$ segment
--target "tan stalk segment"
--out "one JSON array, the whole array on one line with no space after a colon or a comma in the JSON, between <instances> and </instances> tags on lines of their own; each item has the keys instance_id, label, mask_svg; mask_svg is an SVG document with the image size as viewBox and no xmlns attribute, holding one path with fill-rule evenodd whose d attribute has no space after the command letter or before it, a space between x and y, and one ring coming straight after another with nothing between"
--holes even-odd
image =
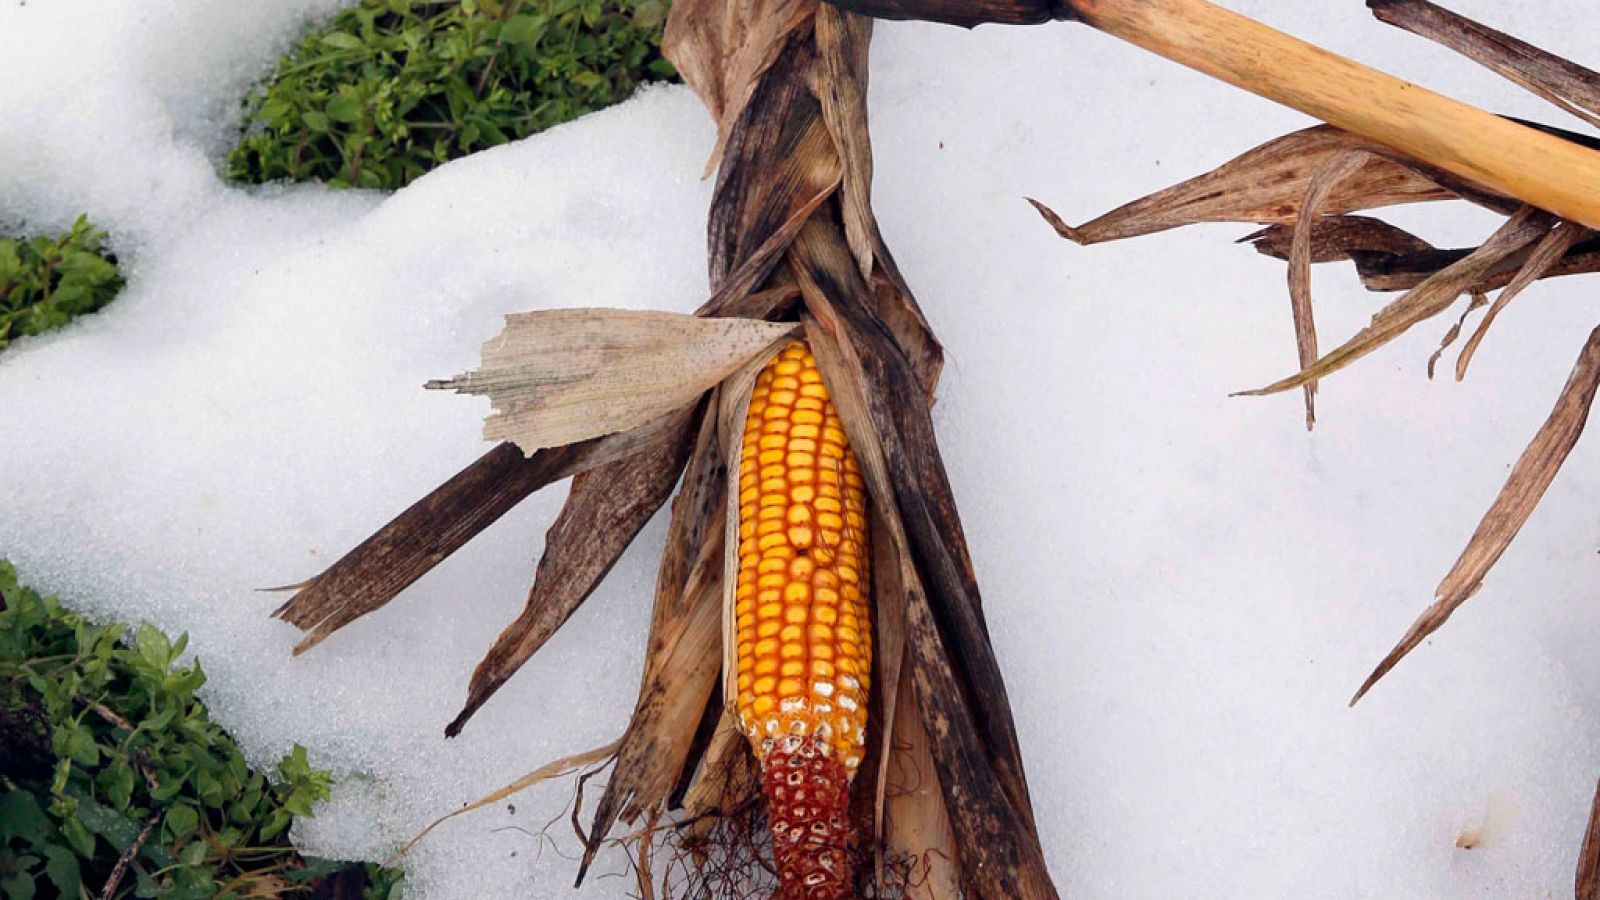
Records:
<instances>
[{"instance_id":1,"label":"tan stalk segment","mask_svg":"<svg viewBox=\"0 0 1600 900\"><path fill-rule=\"evenodd\" d=\"M783 897L826 898L852 896L849 863L848 787L864 757L872 645L867 599L869 588L865 484L858 464L809 348L798 340L786 346L760 373L750 397L739 463L739 555L735 598L736 704L741 726L761 762Z\"/></svg>"},{"instance_id":2,"label":"tan stalk segment","mask_svg":"<svg viewBox=\"0 0 1600 900\"><path fill-rule=\"evenodd\" d=\"M1087 24L1172 60L1365 137L1556 214L1600 228L1600 153L1527 127L1341 57L1204 0L1074 0L1072 8Z\"/></svg>"},{"instance_id":3,"label":"tan stalk segment","mask_svg":"<svg viewBox=\"0 0 1600 900\"><path fill-rule=\"evenodd\" d=\"M1600 227L1600 195L1592 189L1600 180L1600 152L1541 132L1352 61L1204 0L831 0L839 6L868 14L893 18L925 18L970 26L987 21L1034 23L1070 17L1141 48L1364 137L1539 208L1593 227Z\"/></svg>"}]
</instances>

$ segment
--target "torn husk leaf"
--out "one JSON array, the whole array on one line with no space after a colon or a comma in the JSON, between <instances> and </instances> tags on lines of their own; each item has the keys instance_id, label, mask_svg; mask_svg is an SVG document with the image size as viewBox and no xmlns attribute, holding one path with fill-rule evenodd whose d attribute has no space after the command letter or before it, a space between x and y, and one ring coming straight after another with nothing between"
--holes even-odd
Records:
<instances>
[{"instance_id":1,"label":"torn husk leaf","mask_svg":"<svg viewBox=\"0 0 1600 900\"><path fill-rule=\"evenodd\" d=\"M685 464L693 430L687 427L665 433L632 456L583 473L575 479L564 507L548 533L524 612L502 632L473 673L463 709L446 729L447 735L457 735L468 719L563 625L590 594L654 513L665 503Z\"/></svg>"},{"instance_id":2,"label":"torn husk leaf","mask_svg":"<svg viewBox=\"0 0 1600 900\"><path fill-rule=\"evenodd\" d=\"M712 387L793 331L792 326L747 319L709 318L674 313L589 309L561 309L508 315L504 331L484 344L481 368L426 386L489 397L496 411L485 421L484 438L514 442L530 455L539 450L633 429L688 405Z\"/></svg>"}]
</instances>

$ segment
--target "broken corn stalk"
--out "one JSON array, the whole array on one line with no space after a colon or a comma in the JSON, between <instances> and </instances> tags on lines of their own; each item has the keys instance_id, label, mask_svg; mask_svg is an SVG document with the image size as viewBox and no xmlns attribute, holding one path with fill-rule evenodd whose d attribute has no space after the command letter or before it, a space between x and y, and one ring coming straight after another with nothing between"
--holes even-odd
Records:
<instances>
[{"instance_id":1,"label":"broken corn stalk","mask_svg":"<svg viewBox=\"0 0 1600 900\"><path fill-rule=\"evenodd\" d=\"M859 467L809 348L798 340L788 345L763 368L752 393L744 431L739 480L739 566L735 605L738 712L742 728L760 761L781 888L785 896L826 898L850 896L848 789L864 755L871 652L870 617L867 609L866 494Z\"/></svg>"}]
</instances>

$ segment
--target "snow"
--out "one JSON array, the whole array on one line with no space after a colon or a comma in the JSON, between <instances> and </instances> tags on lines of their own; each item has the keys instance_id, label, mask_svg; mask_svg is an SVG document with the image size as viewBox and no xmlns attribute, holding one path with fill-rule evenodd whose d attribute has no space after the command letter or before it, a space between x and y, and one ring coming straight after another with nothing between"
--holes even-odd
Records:
<instances>
[{"instance_id":1,"label":"snow","mask_svg":"<svg viewBox=\"0 0 1600 900\"><path fill-rule=\"evenodd\" d=\"M1597 444L1586 441L1478 596L1352 711L1345 701L1423 607L1552 403L1593 320L1586 280L1540 284L1500 319L1464 384L1424 378L1442 319L1323 383L1317 433L1304 433L1297 394L1258 401L1226 397L1289 372L1295 358L1282 266L1227 243L1247 229L1220 225L1083 250L1059 241L1020 198L1035 195L1074 221L1201 170L1306 120L1079 27L953 29L900 23L879 28L871 93L882 227L950 353L937 416L1016 711L1045 845L1058 882L1076 897L1529 897L1567 894L1600 760L1600 626L1595 623ZM559 489L532 499L389 606L293 661L294 630L266 616L281 598L254 589L307 578L478 453L483 402L419 390L423 380L463 370L504 312L568 304L689 310L703 297L706 184L696 180L713 135L688 91L660 88L570 126L449 165L394 195L226 186L216 177L243 90L330 0L103 0L0 5L0 219L51 229L88 210L128 265L129 287L107 311L0 354L0 549L31 583L90 613L190 632L214 715L263 763L298 741L343 778L332 800L294 832L306 852L379 859L431 820L545 762L613 739L632 707L662 521L653 523L582 612L451 742L441 737L476 659L520 607ZM568 896L575 842L559 815L572 797L565 781L443 825L406 858L412 897ZM1233 0L1228 6L1497 110L1559 121L1553 111L1442 50L1374 22L1360 5ZM1583 0L1451 5L1578 60L1600 59L1600 35ZM1348 272L1318 266L1319 324L1325 347L1358 329L1379 303ZM1455 207L1404 211L1400 222L1444 243L1481 240L1493 220ZM627 878L597 877L582 896L627 896ZM1476 850L1454 846L1472 828L1484 834Z\"/></svg>"}]
</instances>

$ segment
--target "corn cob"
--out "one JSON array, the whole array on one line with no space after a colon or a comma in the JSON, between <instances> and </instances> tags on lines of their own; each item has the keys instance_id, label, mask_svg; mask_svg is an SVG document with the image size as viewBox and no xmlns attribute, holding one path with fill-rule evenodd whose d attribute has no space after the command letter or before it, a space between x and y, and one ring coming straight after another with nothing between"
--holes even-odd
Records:
<instances>
[{"instance_id":1,"label":"corn cob","mask_svg":"<svg viewBox=\"0 0 1600 900\"><path fill-rule=\"evenodd\" d=\"M808 346L793 341L764 368L753 390L744 433L739 484L739 570L735 601L737 636L737 708L742 726L761 763L782 898L832 899L851 896L848 856L848 786L864 755L871 653L865 488L859 467Z\"/></svg>"}]
</instances>

